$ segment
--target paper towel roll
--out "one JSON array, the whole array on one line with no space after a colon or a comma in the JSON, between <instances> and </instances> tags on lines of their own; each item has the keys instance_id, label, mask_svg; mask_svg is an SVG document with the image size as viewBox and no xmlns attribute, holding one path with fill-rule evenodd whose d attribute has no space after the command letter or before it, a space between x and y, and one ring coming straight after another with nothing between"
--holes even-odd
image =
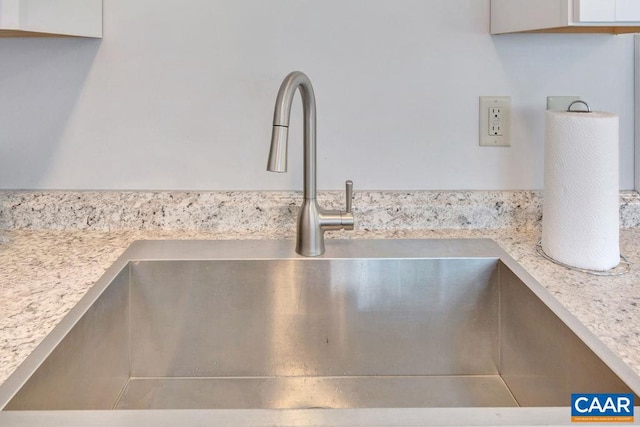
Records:
<instances>
[{"instance_id":1,"label":"paper towel roll","mask_svg":"<svg viewBox=\"0 0 640 427\"><path fill-rule=\"evenodd\" d=\"M546 111L546 123L542 241L542 247L546 254L558 261L579 268L603 271L616 267L620 262L619 241L619 198L618 117L614 114L599 112L584 113L574 112Z\"/></svg>"}]
</instances>

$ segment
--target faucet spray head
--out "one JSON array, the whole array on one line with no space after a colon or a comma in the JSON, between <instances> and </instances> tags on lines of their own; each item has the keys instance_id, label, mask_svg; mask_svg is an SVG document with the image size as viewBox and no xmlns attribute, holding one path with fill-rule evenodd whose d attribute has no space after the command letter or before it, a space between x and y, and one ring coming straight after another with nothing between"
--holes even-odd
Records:
<instances>
[{"instance_id":1,"label":"faucet spray head","mask_svg":"<svg viewBox=\"0 0 640 427\"><path fill-rule=\"evenodd\" d=\"M272 136L270 150L268 161L267 170L273 172L287 172L287 154L288 132L288 126L273 125Z\"/></svg>"}]
</instances>

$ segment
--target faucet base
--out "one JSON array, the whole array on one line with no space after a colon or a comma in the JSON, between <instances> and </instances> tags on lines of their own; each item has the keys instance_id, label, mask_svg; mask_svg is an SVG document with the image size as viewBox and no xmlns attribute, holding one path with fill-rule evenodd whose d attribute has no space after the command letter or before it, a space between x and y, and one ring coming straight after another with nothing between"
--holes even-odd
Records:
<instances>
[{"instance_id":1,"label":"faucet base","mask_svg":"<svg viewBox=\"0 0 640 427\"><path fill-rule=\"evenodd\" d=\"M303 203L299 210L297 226L296 251L300 255L309 257L322 255L325 251L324 238L324 231L321 225L321 211L315 199L304 199Z\"/></svg>"},{"instance_id":2,"label":"faucet base","mask_svg":"<svg viewBox=\"0 0 640 427\"><path fill-rule=\"evenodd\" d=\"M354 217L352 212L346 212L335 210L322 210L318 205L315 199L305 199L300 209L298 217L296 247L296 252L301 255L310 257L322 255L325 251L324 238L324 232L330 230L354 230Z\"/></svg>"}]
</instances>

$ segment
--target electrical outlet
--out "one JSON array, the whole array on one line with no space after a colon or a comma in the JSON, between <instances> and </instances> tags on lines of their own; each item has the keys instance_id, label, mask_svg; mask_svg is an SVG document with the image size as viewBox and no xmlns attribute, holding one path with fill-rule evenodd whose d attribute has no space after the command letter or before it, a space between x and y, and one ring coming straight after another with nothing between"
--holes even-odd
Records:
<instances>
[{"instance_id":1,"label":"electrical outlet","mask_svg":"<svg viewBox=\"0 0 640 427\"><path fill-rule=\"evenodd\" d=\"M503 109L500 107L491 107L489 115L489 136L504 136L503 129L503 122L504 118Z\"/></svg>"},{"instance_id":2,"label":"electrical outlet","mask_svg":"<svg viewBox=\"0 0 640 427\"><path fill-rule=\"evenodd\" d=\"M510 147L511 109L511 98L506 96L481 96L479 106L479 140L480 146Z\"/></svg>"}]
</instances>

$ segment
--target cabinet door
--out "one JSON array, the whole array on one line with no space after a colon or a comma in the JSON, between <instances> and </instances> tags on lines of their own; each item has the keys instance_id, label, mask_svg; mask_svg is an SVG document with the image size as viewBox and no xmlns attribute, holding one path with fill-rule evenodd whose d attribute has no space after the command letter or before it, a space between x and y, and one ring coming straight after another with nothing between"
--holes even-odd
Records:
<instances>
[{"instance_id":1,"label":"cabinet door","mask_svg":"<svg viewBox=\"0 0 640 427\"><path fill-rule=\"evenodd\" d=\"M590 33L609 33L613 34L634 33L640 33L640 0L491 0L491 34L499 34L525 32Z\"/></svg>"},{"instance_id":2,"label":"cabinet door","mask_svg":"<svg viewBox=\"0 0 640 427\"><path fill-rule=\"evenodd\" d=\"M19 5L18 0L0 0L0 28L19 28Z\"/></svg>"},{"instance_id":3,"label":"cabinet door","mask_svg":"<svg viewBox=\"0 0 640 427\"><path fill-rule=\"evenodd\" d=\"M640 22L640 0L616 0L616 21L621 22Z\"/></svg>"},{"instance_id":4,"label":"cabinet door","mask_svg":"<svg viewBox=\"0 0 640 427\"><path fill-rule=\"evenodd\" d=\"M0 0L0 36L8 36L61 35L91 37L102 38L102 0Z\"/></svg>"},{"instance_id":5,"label":"cabinet door","mask_svg":"<svg viewBox=\"0 0 640 427\"><path fill-rule=\"evenodd\" d=\"M614 22L616 21L616 3L621 0L574 0L574 22L581 23ZM631 0L636 2L639 0Z\"/></svg>"}]
</instances>

